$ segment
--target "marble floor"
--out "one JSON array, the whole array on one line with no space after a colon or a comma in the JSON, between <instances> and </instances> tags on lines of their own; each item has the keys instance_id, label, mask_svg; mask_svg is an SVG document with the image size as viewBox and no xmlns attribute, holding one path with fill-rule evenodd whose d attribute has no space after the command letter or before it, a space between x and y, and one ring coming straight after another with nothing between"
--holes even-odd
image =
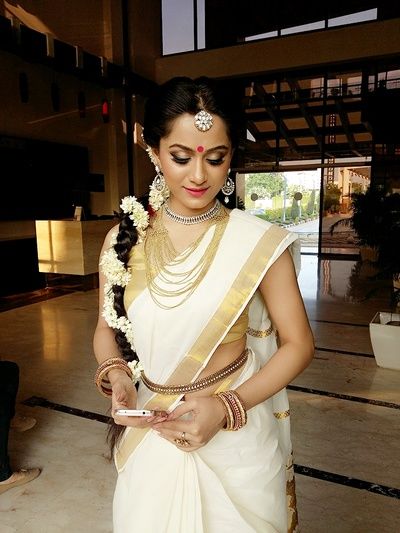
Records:
<instances>
[{"instance_id":1,"label":"marble floor","mask_svg":"<svg viewBox=\"0 0 400 533\"><path fill-rule=\"evenodd\" d=\"M390 309L390 291L384 282L371 281L368 270L349 260L318 260L316 256L304 255L300 285L316 340L316 356L310 367L289 386L293 424L292 436L294 445L299 516L303 533L394 533L400 530L400 372L376 367L369 338L368 324L375 312ZM38 425L24 433L11 432L10 451L14 466L42 467L42 475L32 482L0 495L0 533L92 533L111 532L111 503L116 475L105 442L105 417L109 403L99 395L91 382L96 366L92 353L91 341L96 319L97 290L76 292L5 311L0 314L0 358L15 361L20 365L21 379L18 401L18 413L35 417Z\"/></svg>"}]
</instances>

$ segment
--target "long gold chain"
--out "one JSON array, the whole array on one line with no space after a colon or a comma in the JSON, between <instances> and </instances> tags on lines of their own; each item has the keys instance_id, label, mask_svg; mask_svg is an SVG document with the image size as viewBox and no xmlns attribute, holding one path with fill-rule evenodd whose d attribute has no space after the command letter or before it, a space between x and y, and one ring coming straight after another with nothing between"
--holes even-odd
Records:
<instances>
[{"instance_id":1,"label":"long gold chain","mask_svg":"<svg viewBox=\"0 0 400 533\"><path fill-rule=\"evenodd\" d=\"M207 273L215 255L229 219L227 211L222 206L219 212L207 225L204 232L189 246L181 253L177 252L162 221L163 211L158 212L152 225L147 230L144 245L147 287L154 302L163 309L171 309L182 305L193 293ZM184 263L198 247L211 225L215 225L214 233L210 242L194 267L178 272L175 268ZM177 303L167 304L161 302L159 298L177 298L181 297ZM167 288L160 286L164 284Z\"/></svg>"}]
</instances>

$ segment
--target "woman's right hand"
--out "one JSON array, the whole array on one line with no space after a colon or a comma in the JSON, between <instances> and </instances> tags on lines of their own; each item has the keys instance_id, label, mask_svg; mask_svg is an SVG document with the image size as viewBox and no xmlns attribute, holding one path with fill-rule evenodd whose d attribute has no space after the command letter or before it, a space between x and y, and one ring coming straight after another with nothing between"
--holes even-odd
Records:
<instances>
[{"instance_id":1,"label":"woman's right hand","mask_svg":"<svg viewBox=\"0 0 400 533\"><path fill-rule=\"evenodd\" d=\"M121 375L109 377L112 387L112 415L116 424L126 426L138 428L143 428L152 427L153 424L166 420L166 417L155 416L145 417L120 416L116 414L117 409L135 409L137 401L137 391L132 381L124 371Z\"/></svg>"}]
</instances>

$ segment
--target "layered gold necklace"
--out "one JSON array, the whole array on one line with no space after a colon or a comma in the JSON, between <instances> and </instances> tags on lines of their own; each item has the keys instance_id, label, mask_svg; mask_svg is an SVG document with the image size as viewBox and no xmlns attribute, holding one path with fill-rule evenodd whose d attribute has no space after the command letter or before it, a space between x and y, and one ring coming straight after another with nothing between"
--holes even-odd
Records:
<instances>
[{"instance_id":1,"label":"layered gold necklace","mask_svg":"<svg viewBox=\"0 0 400 533\"><path fill-rule=\"evenodd\" d=\"M152 225L147 228L144 244L144 250L147 286L154 302L163 309L170 309L180 306L190 297L206 275L215 256L229 219L228 213L222 206L208 222L205 229L196 240L181 253L177 252L163 223L164 207L156 214ZM210 242L194 265L187 269L179 268L198 248L205 235L212 225L216 225ZM166 303L166 299L171 299L170 303Z\"/></svg>"}]
</instances>

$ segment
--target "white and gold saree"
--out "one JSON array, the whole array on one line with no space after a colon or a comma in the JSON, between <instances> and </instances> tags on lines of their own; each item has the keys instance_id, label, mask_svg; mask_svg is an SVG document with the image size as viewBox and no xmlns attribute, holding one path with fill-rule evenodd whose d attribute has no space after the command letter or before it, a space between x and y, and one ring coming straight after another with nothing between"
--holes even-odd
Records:
<instances>
[{"instance_id":1,"label":"white and gold saree","mask_svg":"<svg viewBox=\"0 0 400 533\"><path fill-rule=\"evenodd\" d=\"M115 461L119 474L114 499L114 533L265 533L295 531L296 519L287 394L284 390L248 411L248 424L238 432L220 432L205 446L193 452L185 452L160 437L153 430L127 429L115 453ZM231 377L220 383L219 390L236 387L259 370L276 350L276 339L265 306L256 289L267 270L288 246L293 245L296 237L284 230L235 209L230 214L228 223L216 255L205 277L188 300L178 307L166 310L156 305L146 287L142 245L136 246L130 262L133 272L131 285L127 287L128 315L134 326L136 351L149 379L160 384L188 383L196 379L244 308L250 303L248 337L249 357L239 376ZM138 408L163 408L171 410L180 402L180 397L154 394L141 384L138 391ZM210 227L199 246L187 261L194 264L210 242L214 228Z\"/></svg>"}]
</instances>

